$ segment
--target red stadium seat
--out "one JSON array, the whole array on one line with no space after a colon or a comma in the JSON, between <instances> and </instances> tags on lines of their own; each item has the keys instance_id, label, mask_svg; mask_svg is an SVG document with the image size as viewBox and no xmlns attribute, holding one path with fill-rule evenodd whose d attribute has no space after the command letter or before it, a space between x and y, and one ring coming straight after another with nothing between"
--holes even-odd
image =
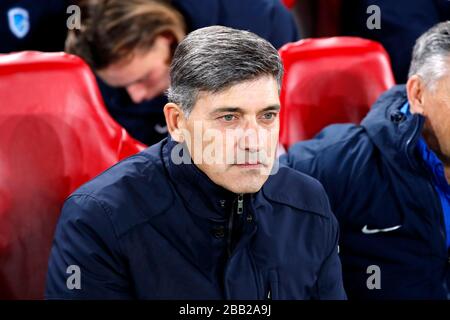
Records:
<instances>
[{"instance_id":1,"label":"red stadium seat","mask_svg":"<svg viewBox=\"0 0 450 320\"><path fill-rule=\"evenodd\" d=\"M286 7L290 9L293 8L296 3L296 0L282 0L283 3Z\"/></svg>"},{"instance_id":2,"label":"red stadium seat","mask_svg":"<svg viewBox=\"0 0 450 320\"><path fill-rule=\"evenodd\" d=\"M354 37L335 37L329 38L307 39L285 45L279 51L284 64L285 72L280 98L282 106L280 117L281 124L280 133L280 141L286 149L295 142L312 138L323 128L331 123L359 123L380 94L395 84L388 55L382 46L376 42Z\"/></svg>"},{"instance_id":3,"label":"red stadium seat","mask_svg":"<svg viewBox=\"0 0 450 320\"><path fill-rule=\"evenodd\" d=\"M125 157L142 150L145 146L132 139L123 128L112 119L105 108L94 77L90 70L82 60L74 56L62 53L22 52L0 56L0 265L0 299L43 299L48 259L55 226L64 199L77 187Z\"/></svg>"}]
</instances>

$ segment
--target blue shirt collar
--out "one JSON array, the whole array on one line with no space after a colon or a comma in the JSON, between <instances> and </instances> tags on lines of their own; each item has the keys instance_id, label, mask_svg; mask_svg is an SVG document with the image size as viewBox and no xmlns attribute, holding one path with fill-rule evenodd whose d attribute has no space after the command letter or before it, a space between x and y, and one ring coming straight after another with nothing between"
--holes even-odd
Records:
<instances>
[{"instance_id":1,"label":"blue shirt collar","mask_svg":"<svg viewBox=\"0 0 450 320\"><path fill-rule=\"evenodd\" d=\"M423 137L418 140L417 148L421 157L423 160L428 171L431 173L433 182L435 185L448 194L450 194L450 186L447 181L443 164L441 160L437 156L427 145ZM407 116L411 114L409 109L410 107L407 101L400 110L403 113Z\"/></svg>"},{"instance_id":2,"label":"blue shirt collar","mask_svg":"<svg viewBox=\"0 0 450 320\"><path fill-rule=\"evenodd\" d=\"M442 162L436 155L427 145L422 136L418 142L417 148L428 170L432 175L433 183L446 193L450 195L450 186L447 181L443 164Z\"/></svg>"}]
</instances>

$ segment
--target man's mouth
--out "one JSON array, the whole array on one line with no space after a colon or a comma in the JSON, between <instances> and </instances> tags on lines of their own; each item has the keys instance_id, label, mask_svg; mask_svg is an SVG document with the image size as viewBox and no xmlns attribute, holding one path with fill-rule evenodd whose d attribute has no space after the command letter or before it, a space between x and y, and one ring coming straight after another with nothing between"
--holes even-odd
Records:
<instances>
[{"instance_id":1,"label":"man's mouth","mask_svg":"<svg viewBox=\"0 0 450 320\"><path fill-rule=\"evenodd\" d=\"M244 163L238 163L234 165L238 167L238 168L247 169L258 169L264 167L264 164L260 162L246 162Z\"/></svg>"}]
</instances>

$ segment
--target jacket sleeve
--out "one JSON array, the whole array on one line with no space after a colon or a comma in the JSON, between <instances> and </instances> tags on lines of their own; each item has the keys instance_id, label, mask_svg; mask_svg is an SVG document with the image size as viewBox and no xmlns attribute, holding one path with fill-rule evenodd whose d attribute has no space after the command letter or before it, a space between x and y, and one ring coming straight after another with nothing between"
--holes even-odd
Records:
<instances>
[{"instance_id":1,"label":"jacket sleeve","mask_svg":"<svg viewBox=\"0 0 450 320\"><path fill-rule=\"evenodd\" d=\"M108 209L105 205L89 195L74 195L66 200L58 223L50 256L45 295L47 299L127 299L131 298L122 255L119 246L109 214Z\"/></svg>"},{"instance_id":2,"label":"jacket sleeve","mask_svg":"<svg viewBox=\"0 0 450 320\"><path fill-rule=\"evenodd\" d=\"M336 216L341 224L343 219L347 219L346 214L352 206L352 200L351 195L358 190L360 172L365 169L371 155L370 150L364 146L368 142L358 136L359 129L353 125L343 125L339 124L330 126L326 128L312 140L299 142L290 147L287 153L280 157L280 163L285 165L293 169L311 176L320 181L324 188L328 196L332 211Z\"/></svg>"},{"instance_id":3,"label":"jacket sleeve","mask_svg":"<svg viewBox=\"0 0 450 320\"><path fill-rule=\"evenodd\" d=\"M342 268L339 256L338 248L339 230L338 224L334 216L332 216L330 227L327 231L329 242L328 240L329 247L328 254L321 267L319 273L316 285L317 291L316 299L325 300L343 300L347 299L343 284L342 272Z\"/></svg>"},{"instance_id":4,"label":"jacket sleeve","mask_svg":"<svg viewBox=\"0 0 450 320\"><path fill-rule=\"evenodd\" d=\"M346 185L345 178L346 174L345 170L339 170L340 160L331 148L324 148L320 139L314 139L297 143L292 146L287 153L280 157L280 163L284 164L293 169L313 177L321 182L327 193L333 210L336 214L337 205L341 205L344 198Z\"/></svg>"}]
</instances>

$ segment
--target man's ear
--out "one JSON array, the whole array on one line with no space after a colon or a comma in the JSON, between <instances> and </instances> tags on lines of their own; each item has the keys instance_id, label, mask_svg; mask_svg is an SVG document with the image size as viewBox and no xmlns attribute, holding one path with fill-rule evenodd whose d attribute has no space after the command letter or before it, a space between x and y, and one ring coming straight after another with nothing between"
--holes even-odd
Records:
<instances>
[{"instance_id":1,"label":"man's ear","mask_svg":"<svg viewBox=\"0 0 450 320\"><path fill-rule=\"evenodd\" d=\"M167 126L169 134L171 135L172 139L180 143L184 142L183 130L185 125L185 118L182 110L177 104L173 103L167 103L164 108L164 113Z\"/></svg>"},{"instance_id":2,"label":"man's ear","mask_svg":"<svg viewBox=\"0 0 450 320\"><path fill-rule=\"evenodd\" d=\"M425 110L424 109L424 98L425 84L420 76L416 75L412 75L408 80L406 84L406 88L408 99L410 106L410 112L413 113L424 115Z\"/></svg>"}]
</instances>

